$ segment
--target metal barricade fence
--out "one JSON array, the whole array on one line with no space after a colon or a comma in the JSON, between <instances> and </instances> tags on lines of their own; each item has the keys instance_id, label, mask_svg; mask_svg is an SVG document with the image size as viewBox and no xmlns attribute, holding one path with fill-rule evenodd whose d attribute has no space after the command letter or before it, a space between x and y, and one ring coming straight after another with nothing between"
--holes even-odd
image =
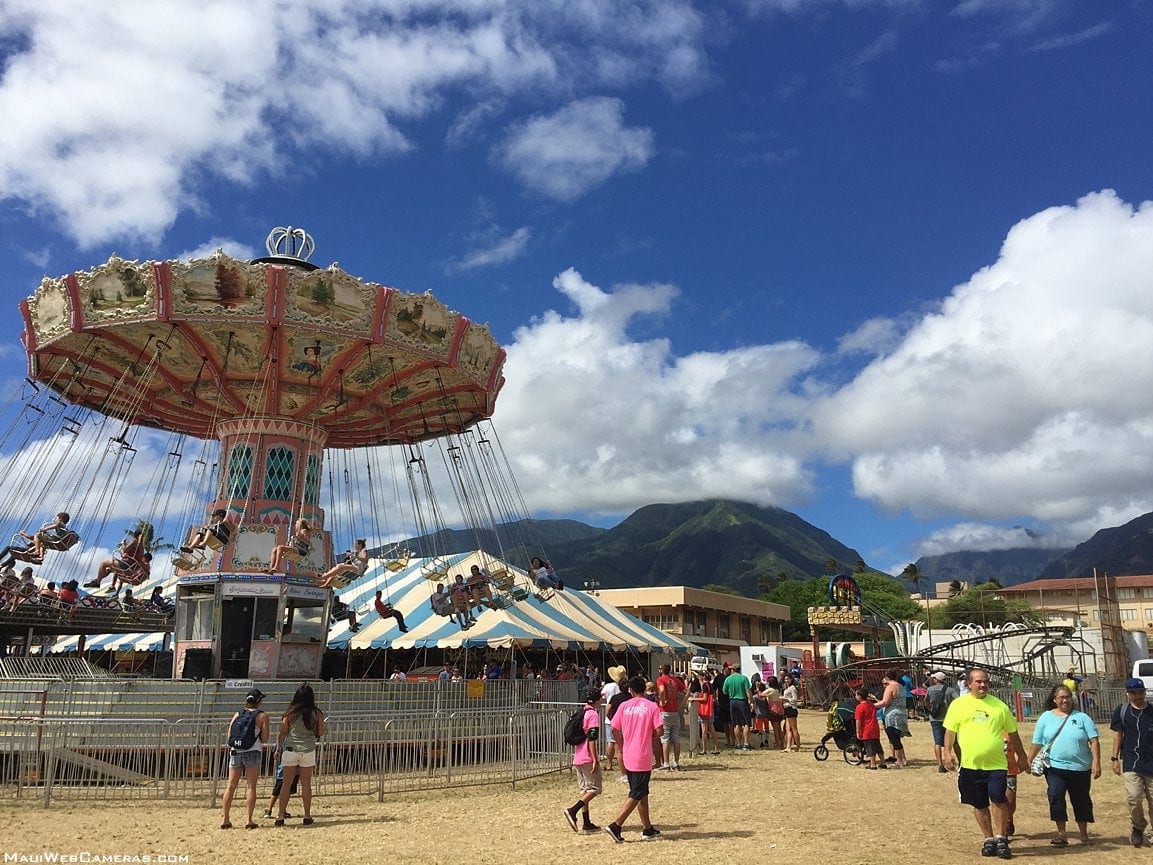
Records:
<instances>
[{"instance_id":1,"label":"metal barricade fence","mask_svg":"<svg viewBox=\"0 0 1153 865\"><path fill-rule=\"evenodd\" d=\"M11 797L50 804L54 801L200 800L214 805L223 794L228 776L227 717L187 719L107 719L0 718L0 798ZM567 711L559 706L504 710L472 710L373 718L329 716L326 735L319 743L314 788L318 795L375 795L381 800L386 793L465 785L501 784L565 770L570 762L561 734ZM259 796L270 795L276 772L276 756L271 745L265 748ZM276 738L275 718L269 732Z\"/></svg>"}]
</instances>

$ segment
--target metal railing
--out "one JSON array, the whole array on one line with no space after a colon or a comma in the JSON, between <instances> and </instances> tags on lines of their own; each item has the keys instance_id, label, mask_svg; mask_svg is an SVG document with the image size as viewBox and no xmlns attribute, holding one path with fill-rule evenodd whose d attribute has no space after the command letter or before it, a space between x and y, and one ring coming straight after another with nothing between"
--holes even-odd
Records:
<instances>
[{"instance_id":1,"label":"metal railing","mask_svg":"<svg viewBox=\"0 0 1153 865\"><path fill-rule=\"evenodd\" d=\"M567 769L571 752L562 740L563 723L576 704L508 709L455 709L426 713L402 713L379 717L330 715L327 720L327 734L318 745L314 790L320 795L375 795L381 800L387 792L488 784L506 784ZM225 719L116 719L27 717L0 719L0 796L49 804L62 801L200 800L214 806L228 779ZM265 747L260 795L270 795L276 769L272 747Z\"/></svg>"}]
</instances>

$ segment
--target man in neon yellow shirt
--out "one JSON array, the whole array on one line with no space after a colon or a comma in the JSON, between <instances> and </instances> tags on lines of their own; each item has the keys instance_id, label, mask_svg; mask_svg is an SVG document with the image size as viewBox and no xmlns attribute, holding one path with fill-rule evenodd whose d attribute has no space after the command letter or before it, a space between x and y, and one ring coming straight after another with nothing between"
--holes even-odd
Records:
<instances>
[{"instance_id":1,"label":"man in neon yellow shirt","mask_svg":"<svg viewBox=\"0 0 1153 865\"><path fill-rule=\"evenodd\" d=\"M1008 706L1002 701L989 693L990 684L987 672L981 669L970 669L966 678L968 693L954 700L949 706L944 719L945 736L944 759L948 769L956 769L955 742L960 748L961 766L958 772L958 787L961 802L974 808L976 820L983 834L982 856L1012 859L1006 832L1008 813L1006 792L1008 763L1005 752L1004 742L1006 734L1019 766L1026 767L1030 765L1017 730L1017 722Z\"/></svg>"}]
</instances>

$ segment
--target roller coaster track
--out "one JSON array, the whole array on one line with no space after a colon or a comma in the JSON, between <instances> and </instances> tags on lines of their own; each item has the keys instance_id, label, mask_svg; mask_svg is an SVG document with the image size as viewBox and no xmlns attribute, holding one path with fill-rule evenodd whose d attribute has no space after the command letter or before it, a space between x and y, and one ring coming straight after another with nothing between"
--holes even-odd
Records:
<instances>
[{"instance_id":1,"label":"roller coaster track","mask_svg":"<svg viewBox=\"0 0 1153 865\"><path fill-rule=\"evenodd\" d=\"M978 668L986 670L997 683L1006 683L1014 676L1020 676L1023 682L1030 685L1051 684L1056 668L1051 656L1057 647L1080 641L1071 626L1034 626L1003 632L991 632L931 646L909 655L861 660L829 670L828 675L833 682L846 682L857 679L870 680L882 670L896 668L906 671L922 669L927 673L929 668L958 674L967 669ZM982 647L1000 642L1007 637L1026 638L1026 650L1017 658L998 664L987 659L991 652L962 651L968 649L978 650ZM978 659L983 653L987 660Z\"/></svg>"}]
</instances>

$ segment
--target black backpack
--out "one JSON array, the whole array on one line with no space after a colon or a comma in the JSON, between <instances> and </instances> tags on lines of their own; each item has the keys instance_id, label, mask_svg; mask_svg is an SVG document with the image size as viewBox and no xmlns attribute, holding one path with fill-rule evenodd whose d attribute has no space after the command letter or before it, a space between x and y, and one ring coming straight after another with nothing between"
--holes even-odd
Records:
<instances>
[{"instance_id":1,"label":"black backpack","mask_svg":"<svg viewBox=\"0 0 1153 865\"><path fill-rule=\"evenodd\" d=\"M563 738L566 744L575 747L580 745L587 741L587 734L584 728L583 721L586 707L582 706L568 718L563 729Z\"/></svg>"},{"instance_id":2,"label":"black backpack","mask_svg":"<svg viewBox=\"0 0 1153 865\"><path fill-rule=\"evenodd\" d=\"M260 710L242 709L231 724L227 743L232 751L242 751L249 750L255 743L259 735L257 720Z\"/></svg>"}]
</instances>

